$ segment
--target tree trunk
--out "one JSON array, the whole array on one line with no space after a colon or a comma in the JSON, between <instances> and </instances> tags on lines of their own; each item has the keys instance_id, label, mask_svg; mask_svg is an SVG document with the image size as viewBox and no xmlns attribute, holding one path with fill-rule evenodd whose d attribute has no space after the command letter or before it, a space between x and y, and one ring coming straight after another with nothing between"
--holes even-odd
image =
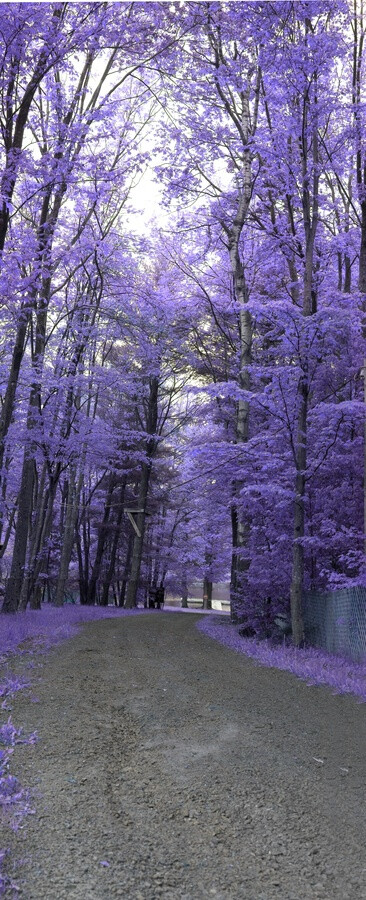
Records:
<instances>
[{"instance_id":1,"label":"tree trunk","mask_svg":"<svg viewBox=\"0 0 366 900\"><path fill-rule=\"evenodd\" d=\"M352 271L351 264L351 260L349 256L345 255L344 259L345 269L345 273L343 289L343 293L351 293L352 285L351 279Z\"/></svg>"},{"instance_id":2,"label":"tree trunk","mask_svg":"<svg viewBox=\"0 0 366 900\"><path fill-rule=\"evenodd\" d=\"M46 509L46 513L40 533L39 542L39 547L33 571L31 572L30 585L28 595L30 606L32 608L39 608L40 598L44 593L44 581L48 576L48 571L50 558L48 542L52 532L54 509L54 505L58 480L52 480L49 489Z\"/></svg>"},{"instance_id":3,"label":"tree trunk","mask_svg":"<svg viewBox=\"0 0 366 900\"><path fill-rule=\"evenodd\" d=\"M227 239L235 302L239 309L238 317L240 348L238 383L244 393L238 400L236 438L238 442L247 442L249 433L249 403L244 394L249 388L249 366L251 362L252 336L252 322L250 313L247 307L248 294L241 248L241 240L251 201L253 184L252 169L252 142L256 132L258 117L259 99L262 81L261 69L254 58L245 75L240 96L240 107L238 108L231 94L230 90L226 91L220 75L225 69L226 62L223 51L220 23L216 21L211 9L211 5L207 3L207 33L213 53L213 76L217 95L231 122L235 126L240 143L240 150L237 161L240 172L240 182L237 192L235 213L230 225L220 220ZM245 599L247 592L246 576L250 565L249 557L245 558L245 549L248 545L250 533L250 524L248 518L244 521L237 506L236 514L235 539L232 549L232 570L230 599L232 616L236 616L239 607L245 606ZM254 104L251 106L252 92L252 80L255 72ZM237 480L233 486L235 496L239 493L241 486Z\"/></svg>"},{"instance_id":4,"label":"tree trunk","mask_svg":"<svg viewBox=\"0 0 366 900\"><path fill-rule=\"evenodd\" d=\"M203 583L203 609L207 610L212 608L212 591L213 587L212 582L205 575Z\"/></svg>"},{"instance_id":5,"label":"tree trunk","mask_svg":"<svg viewBox=\"0 0 366 900\"><path fill-rule=\"evenodd\" d=\"M123 575L121 587L119 594L119 606L123 608L125 604L126 592L128 583L128 579L130 570L131 562L133 547L133 535L131 534L128 541L127 552L125 562Z\"/></svg>"},{"instance_id":6,"label":"tree trunk","mask_svg":"<svg viewBox=\"0 0 366 900\"><path fill-rule=\"evenodd\" d=\"M37 232L37 248L33 274L34 282L27 302L23 303L18 323L9 376L0 419L0 472L2 467L6 436L13 416L16 393L21 365L25 350L27 332L33 310L37 305L37 296L39 296L38 307L36 315L36 326L35 349L32 361L35 379L30 396L30 405L37 409L41 389L39 382L42 368L45 347L47 312L50 295L51 279L48 271L40 275L45 262L49 262L52 248L55 229L61 206L62 198L66 190L66 184L62 183L56 190L53 206L50 211L51 198L54 185L51 181L45 190ZM8 225L3 218L3 229L6 223L5 234ZM0 253L3 247L0 236ZM0 234L1 236L1 216L0 212Z\"/></svg>"},{"instance_id":7,"label":"tree trunk","mask_svg":"<svg viewBox=\"0 0 366 900\"><path fill-rule=\"evenodd\" d=\"M139 584L142 555L144 540L146 517L146 508L151 469L151 462L143 463L138 498L138 509L142 510L134 516L140 534L135 533L133 543L130 574L128 583L125 606L127 608L135 608L137 601L137 593Z\"/></svg>"},{"instance_id":8,"label":"tree trunk","mask_svg":"<svg viewBox=\"0 0 366 900\"><path fill-rule=\"evenodd\" d=\"M234 624L238 624L240 617L237 600L238 596L238 580L237 576L238 570L237 552L238 542L238 520L235 502L233 499L231 507L231 534L232 544L231 567L230 590L230 614L231 620Z\"/></svg>"},{"instance_id":9,"label":"tree trunk","mask_svg":"<svg viewBox=\"0 0 366 900\"><path fill-rule=\"evenodd\" d=\"M252 321L250 313L246 307L249 298L243 263L240 250L240 241L248 213L251 195L252 167L251 155L247 148L244 153L243 170L243 181L242 192L239 197L236 215L232 225L228 232L229 253L233 282L235 300L241 307L239 315L240 355L240 365L238 379L239 387L243 392L248 391L250 386L249 369L252 357ZM250 535L250 525L248 517L245 521L236 508L235 541L232 552L232 573L230 598L232 618L240 616L240 608L245 608L245 598L247 594L247 581L246 577L250 564L250 560L244 556ZM244 443L248 441L249 433L249 401L243 396L238 401L236 434L238 443ZM234 495L238 496L242 485L238 482L234 482ZM245 105L246 111L246 117L249 123L249 97ZM250 132L248 124L247 129L247 138Z\"/></svg>"},{"instance_id":10,"label":"tree trunk","mask_svg":"<svg viewBox=\"0 0 366 900\"><path fill-rule=\"evenodd\" d=\"M359 289L363 296L363 337L366 338L366 202L361 204L362 211L361 226L361 234L359 264ZM364 529L364 552L366 560L366 413L365 411L364 428L364 450L363 473L363 507ZM364 398L365 410L366 412L366 357L363 362Z\"/></svg>"},{"instance_id":11,"label":"tree trunk","mask_svg":"<svg viewBox=\"0 0 366 900\"><path fill-rule=\"evenodd\" d=\"M188 608L188 585L187 580L188 579L184 578L182 586L182 592L181 607L184 608Z\"/></svg>"},{"instance_id":12,"label":"tree trunk","mask_svg":"<svg viewBox=\"0 0 366 900\"><path fill-rule=\"evenodd\" d=\"M146 432L149 436L146 445L147 461L142 464L141 476L138 499L138 509L142 511L137 513L135 518L139 534L135 534L134 538L130 574L125 604L126 608L132 608L136 606L140 574L146 519L146 509L153 456L156 449L156 442L155 438L158 416L158 402L159 380L155 374L149 378L149 393L147 401L146 424Z\"/></svg>"},{"instance_id":13,"label":"tree trunk","mask_svg":"<svg viewBox=\"0 0 366 900\"><path fill-rule=\"evenodd\" d=\"M360 244L359 267L359 289L362 294L366 294L366 201L361 202L361 235Z\"/></svg>"},{"instance_id":14,"label":"tree trunk","mask_svg":"<svg viewBox=\"0 0 366 900\"><path fill-rule=\"evenodd\" d=\"M361 208L361 234L360 239L358 284L360 292L363 296L362 308L363 312L363 337L366 337L366 201L365 197L366 187L366 157L364 148L363 95L364 57L364 43L365 35L363 19L363 0L359 4L354 0L353 9L354 14L353 21L353 61L352 84L352 99L356 152L356 173L359 203ZM365 414L364 429L363 491L364 546L364 562L366 566L366 416ZM364 401L366 406L366 359L364 359L363 371L364 385Z\"/></svg>"},{"instance_id":15,"label":"tree trunk","mask_svg":"<svg viewBox=\"0 0 366 900\"><path fill-rule=\"evenodd\" d=\"M309 389L307 372L308 368L307 357L308 353L307 336L304 328L304 339L303 358L301 362L302 371L299 381L299 404L295 452L295 464L296 470L295 483L293 555L290 595L292 635L295 646L301 646L304 640L304 628L302 604L304 569L304 551L303 540L305 533L305 502ZM313 78L314 85L313 106L313 126L311 135L307 135L309 118L308 97L303 104L303 125L301 142L302 192L302 202L305 245L303 299L303 315L305 320L316 312L316 286L314 282L314 259L315 245L319 216L319 142L317 116L318 97L317 92L317 72ZM311 153L312 174L309 175L308 154Z\"/></svg>"},{"instance_id":16,"label":"tree trunk","mask_svg":"<svg viewBox=\"0 0 366 900\"><path fill-rule=\"evenodd\" d=\"M32 508L35 462L32 456L28 455L30 448L28 448L28 454L26 448L22 472L22 477L18 501L18 513L10 575L7 583L2 611L8 613L16 611L19 605L24 575L29 527Z\"/></svg>"},{"instance_id":17,"label":"tree trunk","mask_svg":"<svg viewBox=\"0 0 366 900\"><path fill-rule=\"evenodd\" d=\"M112 499L116 481L115 477L111 475L107 494L102 522L99 531L96 552L93 566L88 586L88 604L94 605L96 601L96 589L98 580L100 576L100 571L106 542L108 534L108 525L111 509Z\"/></svg>"},{"instance_id":18,"label":"tree trunk","mask_svg":"<svg viewBox=\"0 0 366 900\"><path fill-rule=\"evenodd\" d=\"M295 646L300 646L304 639L304 628L302 612L302 599L304 568L304 555L303 540L305 532L305 475L307 460L307 425L308 403L308 386L304 379L300 389L300 404L297 443L298 447L297 458L297 467L295 487L294 530L292 576L290 596L291 606L292 635Z\"/></svg>"},{"instance_id":19,"label":"tree trunk","mask_svg":"<svg viewBox=\"0 0 366 900\"><path fill-rule=\"evenodd\" d=\"M16 391L18 383L21 364L24 354L26 338L29 320L29 313L24 310L21 315L17 328L16 338L13 350L10 371L7 385L1 411L0 422L0 472L3 464L6 437L12 420L14 409Z\"/></svg>"},{"instance_id":20,"label":"tree trunk","mask_svg":"<svg viewBox=\"0 0 366 900\"><path fill-rule=\"evenodd\" d=\"M32 361L33 371L33 381L30 392L27 419L27 433L22 472L17 521L11 570L3 607L4 611L12 611L18 607L23 583L29 531L31 519L35 470L35 459L36 447L33 439L33 435L38 423L40 412L41 376L43 364L45 345L45 333L48 301L50 293L50 279L46 278L43 285L43 290L37 315L37 321L34 356Z\"/></svg>"},{"instance_id":21,"label":"tree trunk","mask_svg":"<svg viewBox=\"0 0 366 900\"><path fill-rule=\"evenodd\" d=\"M3 607L3 611L14 611L19 604L23 581L32 508L36 448L33 437L38 424L41 407L41 381L46 341L46 332L47 314L51 288L51 276L47 269L41 277L40 287L36 317L34 352L32 347L32 371L33 377L29 399L27 419L27 433L23 464L17 521L11 570ZM44 195L37 238L38 243L37 267L41 271L45 261L49 261L55 227L61 206L61 202L65 189L63 184L58 188L50 214L50 203L53 187L50 183ZM26 322L19 324L16 344L17 352L13 352L12 368L17 376L8 381L8 408L2 424L5 433L10 424L14 402L18 375L24 348L25 335L23 332ZM30 306L35 306L39 284L38 273L34 283ZM49 226L47 233L46 222Z\"/></svg>"},{"instance_id":22,"label":"tree trunk","mask_svg":"<svg viewBox=\"0 0 366 900\"><path fill-rule=\"evenodd\" d=\"M124 501L126 480L123 480L119 499L119 506L112 543L109 564L102 590L101 603L102 606L107 606L108 602L110 586L115 572L117 552L119 542L124 509ZM132 552L132 535L130 535L128 544L126 561L125 566L125 578L126 580L129 568L130 557ZM126 581L124 581L122 588L126 589ZM124 596L123 602L119 604L123 606Z\"/></svg>"},{"instance_id":23,"label":"tree trunk","mask_svg":"<svg viewBox=\"0 0 366 900\"><path fill-rule=\"evenodd\" d=\"M76 525L75 531L77 555L78 559L79 571L79 587L80 601L81 605L87 605L88 599L88 582L87 569L85 565L85 560L83 560L83 555L82 550L80 533L78 528Z\"/></svg>"},{"instance_id":24,"label":"tree trunk","mask_svg":"<svg viewBox=\"0 0 366 900\"><path fill-rule=\"evenodd\" d=\"M49 506L51 485L45 490L46 467L44 465L40 481L40 485L38 491L38 499L35 499L36 513L35 521L32 527L32 532L30 544L28 560L26 566L26 576L23 581L19 605L20 609L25 610L31 595L38 574L40 570L41 562L40 557L49 526Z\"/></svg>"},{"instance_id":25,"label":"tree trunk","mask_svg":"<svg viewBox=\"0 0 366 900\"><path fill-rule=\"evenodd\" d=\"M359 288L360 292L363 296L363 337L366 338L366 201L361 202L361 232L359 262ZM364 525L364 553L366 559L366 415L365 413L364 426L364 451L363 474L363 503ZM366 411L366 359L365 357L363 367L364 391L364 402Z\"/></svg>"},{"instance_id":26,"label":"tree trunk","mask_svg":"<svg viewBox=\"0 0 366 900\"><path fill-rule=\"evenodd\" d=\"M76 483L76 471L74 465L70 472L65 514L65 519L61 552L59 570L57 581L56 592L54 600L54 605L59 607L63 605L73 547L75 540L75 530L79 508L79 499L82 486L82 472L79 476L78 483Z\"/></svg>"}]
</instances>

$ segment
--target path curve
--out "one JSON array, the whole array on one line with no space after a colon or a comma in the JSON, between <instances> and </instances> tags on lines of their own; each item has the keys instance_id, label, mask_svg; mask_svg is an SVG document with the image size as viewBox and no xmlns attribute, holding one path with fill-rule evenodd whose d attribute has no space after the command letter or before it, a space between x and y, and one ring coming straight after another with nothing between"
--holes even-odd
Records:
<instances>
[{"instance_id":1,"label":"path curve","mask_svg":"<svg viewBox=\"0 0 366 900\"><path fill-rule=\"evenodd\" d=\"M13 701L13 719L28 731L39 730L39 744L17 748L12 771L37 791L36 813L12 840L12 866L22 900L153 900L201 900L212 897L251 900L366 900L365 811L366 761L366 707L348 696L333 696L328 688L310 687L287 673L258 666L196 631L196 615L162 614L99 621L85 625L77 636L49 653L35 679L33 691L40 703L32 703L21 693Z\"/></svg>"}]
</instances>

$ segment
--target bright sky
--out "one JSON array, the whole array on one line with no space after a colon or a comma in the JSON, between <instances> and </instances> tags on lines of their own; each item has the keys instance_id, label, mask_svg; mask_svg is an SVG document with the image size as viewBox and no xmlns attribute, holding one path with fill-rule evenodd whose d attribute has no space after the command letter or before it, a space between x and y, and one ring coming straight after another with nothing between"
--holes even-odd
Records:
<instances>
[{"instance_id":1,"label":"bright sky","mask_svg":"<svg viewBox=\"0 0 366 900\"><path fill-rule=\"evenodd\" d=\"M134 187L131 193L130 201L137 213L128 217L133 229L144 234L150 231L155 218L159 218L159 224L166 215L165 209L161 209L162 192L154 177L150 169L147 169L142 176L139 184Z\"/></svg>"},{"instance_id":2,"label":"bright sky","mask_svg":"<svg viewBox=\"0 0 366 900\"><path fill-rule=\"evenodd\" d=\"M135 212L128 215L127 219L131 228L139 234L148 236L158 228L168 229L171 218L171 211L164 207L162 202L163 196L163 190L157 182L154 172L148 167L141 177L139 183L132 189L128 204L133 207Z\"/></svg>"}]
</instances>

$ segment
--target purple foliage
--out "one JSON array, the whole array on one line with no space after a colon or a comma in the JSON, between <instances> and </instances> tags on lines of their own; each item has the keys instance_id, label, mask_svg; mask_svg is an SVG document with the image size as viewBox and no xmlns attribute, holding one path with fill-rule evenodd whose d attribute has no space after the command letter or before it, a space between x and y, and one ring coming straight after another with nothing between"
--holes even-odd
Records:
<instances>
[{"instance_id":1,"label":"purple foliage","mask_svg":"<svg viewBox=\"0 0 366 900\"><path fill-rule=\"evenodd\" d=\"M3 825L7 824L16 832L25 816L33 812L31 805L29 791L22 787L18 778L9 772L10 759L16 745L20 743L30 744L36 741L36 735L22 736L22 729L16 729L10 717L8 721L0 727L0 749L0 770L0 817ZM2 873L3 864L8 852L3 848L0 852L0 894L4 892L7 887L14 887L13 882ZM14 679L14 690L21 690L19 680ZM6 686L8 696L12 696L8 682Z\"/></svg>"},{"instance_id":2,"label":"purple foliage","mask_svg":"<svg viewBox=\"0 0 366 900\"><path fill-rule=\"evenodd\" d=\"M337 0L311 4L312 18L304 4L262 6L234 1L230 5L178 4L92 4L85 19L78 5L66 6L61 17L51 3L35 5L30 20L17 4L3 5L0 92L11 110L0 141L0 163L3 204L0 221L2 347L0 389L5 404L0 429L0 519L3 523L2 568L7 609L38 607L44 598L61 604L67 592L89 605L113 601L121 606L133 580L140 600L160 581L183 595L191 581L232 581L232 600L241 616L257 633L268 634L275 611L288 608L296 555L302 587L319 589L363 583L363 363L365 348L359 275L364 189L360 183L364 112L351 92L353 55L363 51L352 46L352 9ZM147 228L147 190L140 216L134 218L134 182L145 169L159 180L168 226ZM140 505L146 512L141 554L126 510ZM156 118L150 112L151 59L159 72ZM139 579L129 579L134 555L139 561ZM294 510L303 517L294 541ZM14 83L14 52L20 74ZM364 60L354 69L364 78Z\"/></svg>"}]
</instances>

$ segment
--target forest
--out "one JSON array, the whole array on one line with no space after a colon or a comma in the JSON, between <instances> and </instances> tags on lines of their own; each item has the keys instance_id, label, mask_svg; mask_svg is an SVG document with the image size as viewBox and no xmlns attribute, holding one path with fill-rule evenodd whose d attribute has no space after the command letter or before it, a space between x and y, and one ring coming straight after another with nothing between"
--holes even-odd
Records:
<instances>
[{"instance_id":1,"label":"forest","mask_svg":"<svg viewBox=\"0 0 366 900\"><path fill-rule=\"evenodd\" d=\"M180 596L185 606L189 583L202 580L208 595L213 582L230 581L231 617L267 637L276 612L291 615L293 643L303 643L303 590L365 585L365 428L366 198L365 17L362 0L319 0L235 2L1 3L0 168L1 339L0 356L0 545L2 612L39 608L43 602L60 607L73 596L83 605L134 608L159 584Z\"/></svg>"}]
</instances>

